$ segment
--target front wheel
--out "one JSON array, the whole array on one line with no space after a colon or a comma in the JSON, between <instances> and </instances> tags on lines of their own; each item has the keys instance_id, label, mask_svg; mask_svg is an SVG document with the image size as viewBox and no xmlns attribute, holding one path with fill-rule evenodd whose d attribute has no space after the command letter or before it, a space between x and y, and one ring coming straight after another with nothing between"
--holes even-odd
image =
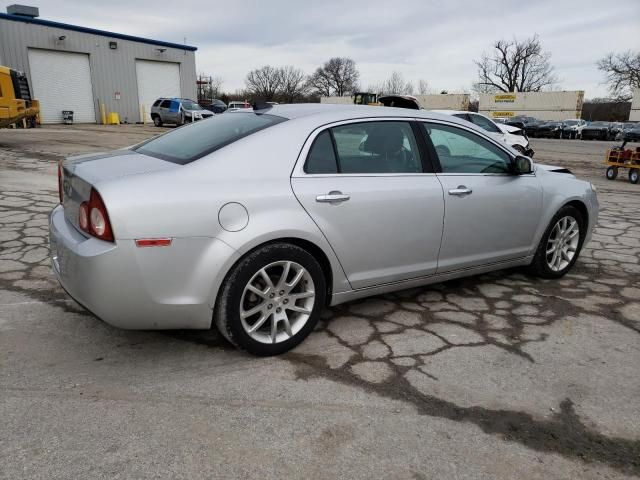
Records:
<instances>
[{"instance_id":1,"label":"front wheel","mask_svg":"<svg viewBox=\"0 0 640 480\"><path fill-rule=\"evenodd\" d=\"M639 173L640 171L636 168L631 168L629 171L628 175L629 179L629 182L633 184L637 184L639 180Z\"/></svg>"},{"instance_id":2,"label":"front wheel","mask_svg":"<svg viewBox=\"0 0 640 480\"><path fill-rule=\"evenodd\" d=\"M153 117L153 122L156 127L160 127L164 124L163 123L161 119L158 115L157 115Z\"/></svg>"},{"instance_id":3,"label":"front wheel","mask_svg":"<svg viewBox=\"0 0 640 480\"><path fill-rule=\"evenodd\" d=\"M618 174L618 169L619 168L610 166L610 167L607 168L606 173L606 178L609 180L615 180Z\"/></svg>"},{"instance_id":4,"label":"front wheel","mask_svg":"<svg viewBox=\"0 0 640 480\"><path fill-rule=\"evenodd\" d=\"M531 274L544 278L558 278L566 274L572 267L576 261L581 250L586 232L585 220L575 207L568 205L561 208L552 219L541 240L529 269Z\"/></svg>"},{"instance_id":5,"label":"front wheel","mask_svg":"<svg viewBox=\"0 0 640 480\"><path fill-rule=\"evenodd\" d=\"M326 298L326 283L322 269L317 260L305 250L297 246L285 243L275 243L261 247L247 255L234 266L223 283L215 309L214 320L220 332L234 345L256 355L264 356L281 354L295 347L309 335L317 323Z\"/></svg>"}]
</instances>

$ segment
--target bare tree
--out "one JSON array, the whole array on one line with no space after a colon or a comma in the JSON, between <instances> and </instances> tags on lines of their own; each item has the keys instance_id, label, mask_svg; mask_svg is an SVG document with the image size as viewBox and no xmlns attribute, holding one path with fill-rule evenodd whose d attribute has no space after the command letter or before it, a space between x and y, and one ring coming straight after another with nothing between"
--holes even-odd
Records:
<instances>
[{"instance_id":1,"label":"bare tree","mask_svg":"<svg viewBox=\"0 0 640 480\"><path fill-rule=\"evenodd\" d=\"M425 95L429 94L431 90L428 83L425 79L420 79L418 83L417 91L419 95Z\"/></svg>"},{"instance_id":2,"label":"bare tree","mask_svg":"<svg viewBox=\"0 0 640 480\"><path fill-rule=\"evenodd\" d=\"M286 66L279 69L280 81L280 85L279 94L284 102L288 103L292 103L305 95L309 89L304 72L300 69L290 66Z\"/></svg>"},{"instance_id":3,"label":"bare tree","mask_svg":"<svg viewBox=\"0 0 640 480\"><path fill-rule=\"evenodd\" d=\"M500 40L494 43L494 50L489 53L485 52L479 61L474 62L478 69L479 80L476 85L476 91L501 91L505 92L526 91L540 91L558 82L550 62L550 54L543 51L541 43L537 35L523 41L513 40Z\"/></svg>"},{"instance_id":4,"label":"bare tree","mask_svg":"<svg viewBox=\"0 0 640 480\"><path fill-rule=\"evenodd\" d=\"M627 51L619 54L610 53L606 56L597 62L598 69L605 73L606 79L610 94L617 100L622 100L627 101L631 99L633 88L640 88L640 52Z\"/></svg>"},{"instance_id":5,"label":"bare tree","mask_svg":"<svg viewBox=\"0 0 640 480\"><path fill-rule=\"evenodd\" d=\"M259 98L270 102L278 92L281 86L281 78L280 69L267 65L263 66L263 67L250 71L247 75L245 82L248 92L255 98Z\"/></svg>"},{"instance_id":6,"label":"bare tree","mask_svg":"<svg viewBox=\"0 0 640 480\"><path fill-rule=\"evenodd\" d=\"M353 93L358 85L359 74L354 60L344 57L335 57L327 61L312 74L309 79L309 85L321 95L326 96L334 95L341 96L347 95Z\"/></svg>"},{"instance_id":7,"label":"bare tree","mask_svg":"<svg viewBox=\"0 0 640 480\"><path fill-rule=\"evenodd\" d=\"M401 73L394 71L389 78L384 81L381 88L381 91L386 94L409 95L413 94L413 85L410 81L406 81Z\"/></svg>"},{"instance_id":8,"label":"bare tree","mask_svg":"<svg viewBox=\"0 0 640 480\"><path fill-rule=\"evenodd\" d=\"M213 98L217 98L221 95L222 91L223 80L222 77L218 76L213 76L211 77L210 78L210 89L212 97Z\"/></svg>"}]
</instances>

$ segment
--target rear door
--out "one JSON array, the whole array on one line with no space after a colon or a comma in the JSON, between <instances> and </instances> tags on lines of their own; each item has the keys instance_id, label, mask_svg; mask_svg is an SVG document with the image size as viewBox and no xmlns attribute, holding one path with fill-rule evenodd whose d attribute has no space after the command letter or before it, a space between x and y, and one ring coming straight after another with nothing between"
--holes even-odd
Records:
<instances>
[{"instance_id":1,"label":"rear door","mask_svg":"<svg viewBox=\"0 0 640 480\"><path fill-rule=\"evenodd\" d=\"M511 156L504 150L470 129L443 123L427 122L421 124L430 150L438 159L440 166L438 176L444 190L445 214L443 234L438 263L438 273L488 264L528 256L533 249L542 206L542 188L536 174L516 175L511 173Z\"/></svg>"},{"instance_id":2,"label":"rear door","mask_svg":"<svg viewBox=\"0 0 640 480\"><path fill-rule=\"evenodd\" d=\"M326 237L337 255L353 288L361 288L433 274L436 270L442 231L444 205L442 188L431 167L423 159L414 128L409 121L358 121L337 125L314 133L303 149L298 167L291 178L295 195Z\"/></svg>"}]
</instances>

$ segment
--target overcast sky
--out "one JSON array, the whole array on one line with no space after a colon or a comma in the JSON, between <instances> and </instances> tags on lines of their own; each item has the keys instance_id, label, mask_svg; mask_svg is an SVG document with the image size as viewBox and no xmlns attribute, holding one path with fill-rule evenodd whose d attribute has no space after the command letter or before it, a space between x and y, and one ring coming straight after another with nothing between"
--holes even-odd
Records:
<instances>
[{"instance_id":1,"label":"overcast sky","mask_svg":"<svg viewBox=\"0 0 640 480\"><path fill-rule=\"evenodd\" d=\"M196 54L197 71L224 78L224 90L231 91L242 87L248 70L264 65L294 65L310 73L331 56L348 56L355 60L361 75L361 87L381 83L394 69L416 84L419 79L426 79L435 92L445 89L451 92L469 90L477 75L473 62L499 38L525 38L537 33L551 58L563 90L584 90L587 98L606 96L606 88L594 63L609 51L640 50L640 0L513 0L452 0L448 1L412 0L381 1L333 0L186 0L169 2L153 0L32 0L0 1L3 13L9 4L20 3L39 7L41 18L161 40L188 44L198 47Z\"/></svg>"}]
</instances>

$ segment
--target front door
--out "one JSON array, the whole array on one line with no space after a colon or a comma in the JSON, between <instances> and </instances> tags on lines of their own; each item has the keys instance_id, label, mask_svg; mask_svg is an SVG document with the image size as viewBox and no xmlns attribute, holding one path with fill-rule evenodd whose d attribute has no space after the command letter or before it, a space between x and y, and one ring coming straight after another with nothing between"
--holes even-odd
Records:
<instances>
[{"instance_id":1,"label":"front door","mask_svg":"<svg viewBox=\"0 0 640 480\"><path fill-rule=\"evenodd\" d=\"M304 171L292 176L292 184L295 195L326 237L338 258L352 287L356 289L428 275L435 273L441 238L444 206L442 188L436 176L428 166L424 168L411 123L402 121L373 121L348 123L324 130L316 136L306 158Z\"/></svg>"},{"instance_id":2,"label":"front door","mask_svg":"<svg viewBox=\"0 0 640 480\"><path fill-rule=\"evenodd\" d=\"M444 190L445 210L444 230L438 263L438 272L444 272L524 257L530 254L535 247L535 233L538 227L542 205L542 188L535 174L517 175L511 173L511 157L506 151L474 132L457 126L434 123L422 123L423 131L440 163L441 173L437 174Z\"/></svg>"}]
</instances>

